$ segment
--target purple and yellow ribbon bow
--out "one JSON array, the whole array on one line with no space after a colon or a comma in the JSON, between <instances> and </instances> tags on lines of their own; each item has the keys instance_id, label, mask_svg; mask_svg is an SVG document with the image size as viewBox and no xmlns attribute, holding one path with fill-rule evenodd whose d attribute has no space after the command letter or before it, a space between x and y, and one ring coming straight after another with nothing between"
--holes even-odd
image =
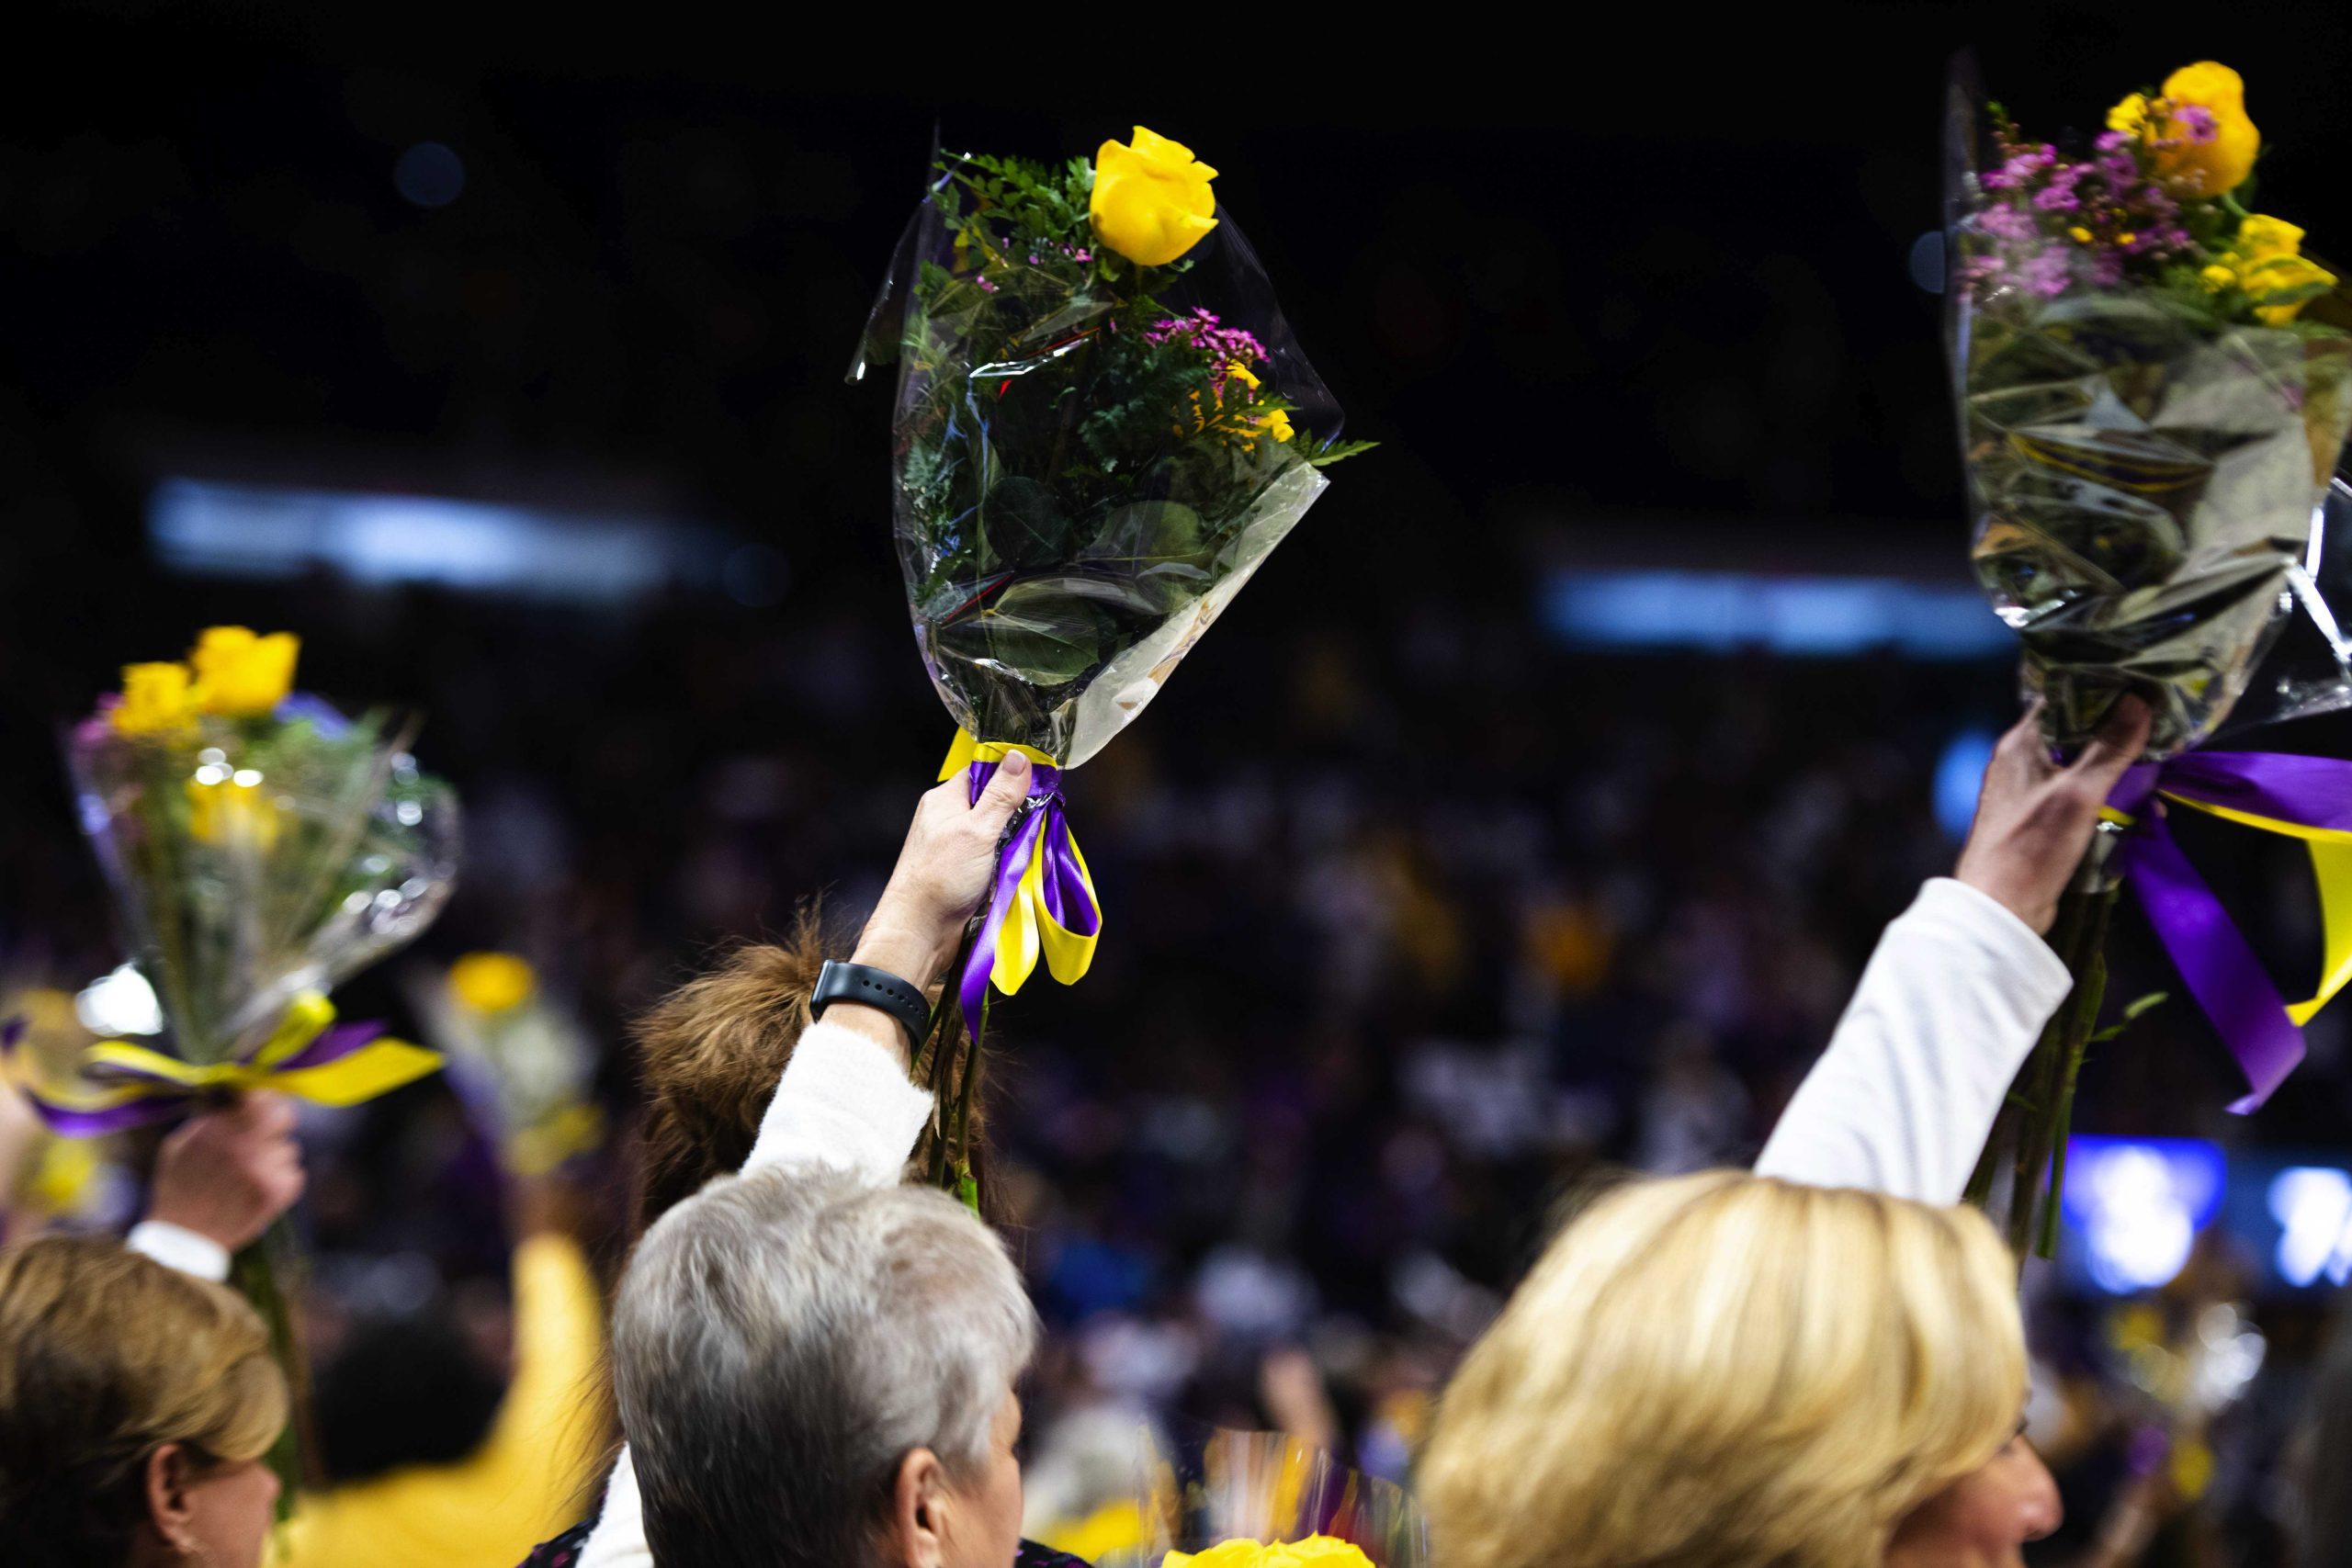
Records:
<instances>
[{"instance_id":1,"label":"purple and yellow ribbon bow","mask_svg":"<svg viewBox=\"0 0 2352 1568\"><path fill-rule=\"evenodd\" d=\"M1012 835L1000 853L983 922L957 983L960 1005L970 1034L976 1042L981 1033L981 1011L990 982L1004 995L1015 994L1035 970L1041 954L1055 980L1074 985L1091 965L1101 926L1100 907L1088 868L1067 823L1059 784L1060 770L1045 751L1017 743L979 741L960 728L938 776L943 783L963 771L968 777L968 798L976 803L1004 755L1016 750L1032 761L1028 802Z\"/></svg>"},{"instance_id":2,"label":"purple and yellow ribbon bow","mask_svg":"<svg viewBox=\"0 0 2352 1568\"><path fill-rule=\"evenodd\" d=\"M2116 865L2132 886L2159 940L2240 1066L2251 1090L2228 1108L2242 1114L2258 1108L2305 1055L2301 1026L2352 980L2352 761L2274 752L2192 752L2130 769L2109 796L2107 817L2129 828L2116 851ZM2320 897L2324 940L2324 977L2312 998L2290 1005L2283 999L2257 956L2174 839L2162 809L2148 809L2152 800L2305 841Z\"/></svg>"},{"instance_id":3,"label":"purple and yellow ribbon bow","mask_svg":"<svg viewBox=\"0 0 2352 1568\"><path fill-rule=\"evenodd\" d=\"M68 1086L24 1085L27 1099L52 1132L68 1136L93 1136L181 1116L206 1101L263 1089L335 1107L355 1105L424 1077L442 1065L438 1053L386 1036L379 1022L334 1023L336 1010L323 994L304 991L294 998L277 1026L257 1048L241 1059L200 1066L121 1039L97 1042L84 1052L79 1080ZM0 1033L0 1048L12 1051L20 1030L14 1025Z\"/></svg>"}]
</instances>

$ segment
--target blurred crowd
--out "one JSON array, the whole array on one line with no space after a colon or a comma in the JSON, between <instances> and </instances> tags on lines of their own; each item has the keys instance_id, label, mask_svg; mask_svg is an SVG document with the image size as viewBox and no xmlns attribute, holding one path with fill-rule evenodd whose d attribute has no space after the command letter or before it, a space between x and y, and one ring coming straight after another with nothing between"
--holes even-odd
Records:
<instances>
[{"instance_id":1,"label":"blurred crowd","mask_svg":"<svg viewBox=\"0 0 2352 1568\"><path fill-rule=\"evenodd\" d=\"M1747 1161L1831 1028L1878 931L1955 851L1932 806L1935 765L1959 731L2013 712L2007 671L1971 665L1601 658L1551 647L1527 621L1426 599L1375 637L1309 617L1238 615L1194 655L1158 708L1069 783L1072 818L1108 911L1099 963L1080 987L1035 986L996 1012L986 1184L1050 1332L1031 1400L1033 1515L1085 1511L1125 1461L1115 1434L1137 1416L1300 1433L1376 1474L1402 1475L1437 1388L1586 1178L1617 1166L1666 1173ZM949 729L889 618L814 592L791 615L679 603L613 629L425 597L398 606L427 663L395 682L430 711L420 750L468 803L463 889L425 950L350 987L344 1011L412 1024L401 969L480 948L523 953L600 1053L597 1090L617 1135L574 1168L578 1231L608 1270L620 1253L634 1086L628 1020L727 942L786 931L807 899L847 939L869 904ZM326 1382L367 1393L321 1404L322 1452L375 1472L413 1457L464 1454L488 1431L511 1350L507 1201L496 1152L444 1085L429 1081L355 1112L305 1111L312 1349ZM2154 1485L2146 1435L2170 1410L2132 1359L2188 1354L2207 1308L2245 1299L2245 1264L2219 1245L2140 1317L2052 1294L2038 1306L2046 1389L2034 1417L2071 1494L2065 1552L2096 1536L2110 1502ZM2324 1326L2314 1308L2267 1315L2268 1361L2159 1481L2231 1528L2180 1562L2258 1562ZM6 779L5 959L12 986L79 987L116 963L97 884L58 787L29 768ZM2211 1134L2229 1081L2210 1040L2176 1010L2094 1069L2084 1116L2098 1130ZM2347 1085L2324 1025L2316 1060L2263 1128L2287 1139L2341 1127ZM321 689L369 684L356 651L374 605L321 590L327 615L305 651ZM99 1169L59 1176L85 1224L121 1224L137 1207L135 1185ZM431 1366L442 1398L399 1400L368 1368ZM332 1429L341 1408L366 1412L364 1442ZM2126 937L2126 979L2157 974Z\"/></svg>"}]
</instances>

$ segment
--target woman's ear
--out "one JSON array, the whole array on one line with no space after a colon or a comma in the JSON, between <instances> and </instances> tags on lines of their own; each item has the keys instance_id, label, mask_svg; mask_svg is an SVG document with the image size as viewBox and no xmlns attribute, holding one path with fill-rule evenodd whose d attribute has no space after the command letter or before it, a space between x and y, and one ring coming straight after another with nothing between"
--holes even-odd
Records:
<instances>
[{"instance_id":1,"label":"woman's ear","mask_svg":"<svg viewBox=\"0 0 2352 1568\"><path fill-rule=\"evenodd\" d=\"M888 1533L888 1561L895 1568L941 1568L946 1558L947 1513L951 1506L944 1467L931 1450L919 1448L905 1455L896 1473Z\"/></svg>"},{"instance_id":2,"label":"woman's ear","mask_svg":"<svg viewBox=\"0 0 2352 1568\"><path fill-rule=\"evenodd\" d=\"M183 1444L167 1443L159 1446L148 1458L144 1469L144 1485L150 1526L167 1546L181 1553L190 1550L193 1504L189 1490L194 1478L192 1459Z\"/></svg>"}]
</instances>

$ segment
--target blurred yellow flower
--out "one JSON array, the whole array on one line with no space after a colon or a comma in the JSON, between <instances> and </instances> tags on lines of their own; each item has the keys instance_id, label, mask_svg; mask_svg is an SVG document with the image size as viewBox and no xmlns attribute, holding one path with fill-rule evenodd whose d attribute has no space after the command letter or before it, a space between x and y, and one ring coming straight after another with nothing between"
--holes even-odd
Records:
<instances>
[{"instance_id":1,"label":"blurred yellow flower","mask_svg":"<svg viewBox=\"0 0 2352 1568\"><path fill-rule=\"evenodd\" d=\"M270 714L291 691L300 640L288 632L259 636L243 626L218 626L205 629L189 659L195 671L197 700L205 713L232 716L259 716Z\"/></svg>"},{"instance_id":2,"label":"blurred yellow flower","mask_svg":"<svg viewBox=\"0 0 2352 1568\"><path fill-rule=\"evenodd\" d=\"M113 728L124 735L158 735L186 728L195 719L196 708L189 671L184 664L154 662L128 665L123 670L122 702L112 712Z\"/></svg>"},{"instance_id":3,"label":"blurred yellow flower","mask_svg":"<svg viewBox=\"0 0 2352 1568\"><path fill-rule=\"evenodd\" d=\"M2231 249L2200 273L2200 280L2211 291L2234 287L2243 290L2255 304L2256 316L2268 324L2278 326L2293 320L2310 296L2335 285L2336 276L2301 254L2303 229L2269 215L2253 214L2243 221ZM2267 297L2300 292L2304 296L2268 306L2261 302Z\"/></svg>"},{"instance_id":4,"label":"blurred yellow flower","mask_svg":"<svg viewBox=\"0 0 2352 1568\"><path fill-rule=\"evenodd\" d=\"M1091 1562L1120 1555L1137 1556L1152 1544L1157 1531L1156 1521L1148 1516L1142 1506L1132 1498L1110 1502L1081 1519L1054 1522L1037 1531L1038 1543Z\"/></svg>"},{"instance_id":5,"label":"blurred yellow flower","mask_svg":"<svg viewBox=\"0 0 2352 1568\"><path fill-rule=\"evenodd\" d=\"M467 954L452 964L448 976L449 989L458 1001L472 1011L488 1014L505 1011L528 1000L536 991L536 975L530 964L512 953L484 952Z\"/></svg>"},{"instance_id":6,"label":"blurred yellow flower","mask_svg":"<svg viewBox=\"0 0 2352 1568\"><path fill-rule=\"evenodd\" d=\"M1295 1542L1263 1543L1248 1540L1227 1540L1197 1554L1170 1552L1163 1561L1163 1568L1373 1568L1363 1550L1351 1543L1317 1534Z\"/></svg>"},{"instance_id":7,"label":"blurred yellow flower","mask_svg":"<svg viewBox=\"0 0 2352 1568\"><path fill-rule=\"evenodd\" d=\"M1293 439L1295 432L1286 411L1273 410L1256 423L1257 431L1270 436L1278 443L1285 443Z\"/></svg>"},{"instance_id":8,"label":"blurred yellow flower","mask_svg":"<svg viewBox=\"0 0 2352 1568\"><path fill-rule=\"evenodd\" d=\"M2216 197L2238 186L2251 173L2260 148L2260 134L2245 112L2243 78L2232 68L2208 60L2178 69L2166 79L2155 101L2133 93L2109 111L2109 129L2139 137L2152 151L2158 175L2180 194ZM2192 120L2210 118L2211 134L2201 136Z\"/></svg>"},{"instance_id":9,"label":"blurred yellow flower","mask_svg":"<svg viewBox=\"0 0 2352 1568\"><path fill-rule=\"evenodd\" d=\"M1137 125L1131 145L1107 140L1098 150L1090 209L1093 226L1105 245L1141 265L1164 265L1180 258L1215 227L1215 197L1209 186L1217 171L1196 161L1188 148Z\"/></svg>"},{"instance_id":10,"label":"blurred yellow flower","mask_svg":"<svg viewBox=\"0 0 2352 1568\"><path fill-rule=\"evenodd\" d=\"M276 844L282 825L277 802L265 791L261 774L243 770L225 777L191 779L187 787L191 811L190 832L197 840L209 845L268 850Z\"/></svg>"}]
</instances>

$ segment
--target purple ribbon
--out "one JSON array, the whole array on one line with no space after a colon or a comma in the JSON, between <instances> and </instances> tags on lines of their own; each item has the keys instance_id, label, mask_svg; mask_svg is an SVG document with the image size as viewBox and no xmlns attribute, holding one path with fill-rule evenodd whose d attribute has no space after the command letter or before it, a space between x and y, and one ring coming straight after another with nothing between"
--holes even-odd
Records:
<instances>
[{"instance_id":1,"label":"purple ribbon","mask_svg":"<svg viewBox=\"0 0 2352 1568\"><path fill-rule=\"evenodd\" d=\"M980 1040L982 1010L996 961L1001 931L1035 855L1046 855L1041 879L1046 912L1057 922L1085 936L1099 931L1100 914L1066 820L1057 767L1032 760L1026 807L1013 835L1000 852L985 918L958 982L959 1002L972 1041ZM967 799L976 804L1000 764L979 760L967 767Z\"/></svg>"},{"instance_id":2,"label":"purple ribbon","mask_svg":"<svg viewBox=\"0 0 2352 1568\"><path fill-rule=\"evenodd\" d=\"M2165 794L2308 827L2352 831L2352 761L2288 754L2192 751L2161 763L2142 763L2128 771L2109 796L2109 806L2133 818L2132 826L2117 848L2117 869L2127 877L2161 943L2239 1065L2252 1090L2228 1107L2240 1115L2259 1108L2306 1054L2303 1035L2257 956L2174 839L2157 795Z\"/></svg>"},{"instance_id":3,"label":"purple ribbon","mask_svg":"<svg viewBox=\"0 0 2352 1568\"><path fill-rule=\"evenodd\" d=\"M140 1085L141 1097L102 1108L83 1108L52 1100L28 1084L22 1089L26 1098L51 1133L64 1137L98 1136L179 1118L201 1103L222 1096L220 1089L187 1086L164 1075L129 1064L102 1062L87 1064L83 1072L96 1085ZM386 1032L381 1022L356 1021L332 1025L296 1053L265 1070L269 1076L331 1065L372 1043ZM0 1026L0 1057L12 1056L24 1031L25 1021L17 1017Z\"/></svg>"}]
</instances>

